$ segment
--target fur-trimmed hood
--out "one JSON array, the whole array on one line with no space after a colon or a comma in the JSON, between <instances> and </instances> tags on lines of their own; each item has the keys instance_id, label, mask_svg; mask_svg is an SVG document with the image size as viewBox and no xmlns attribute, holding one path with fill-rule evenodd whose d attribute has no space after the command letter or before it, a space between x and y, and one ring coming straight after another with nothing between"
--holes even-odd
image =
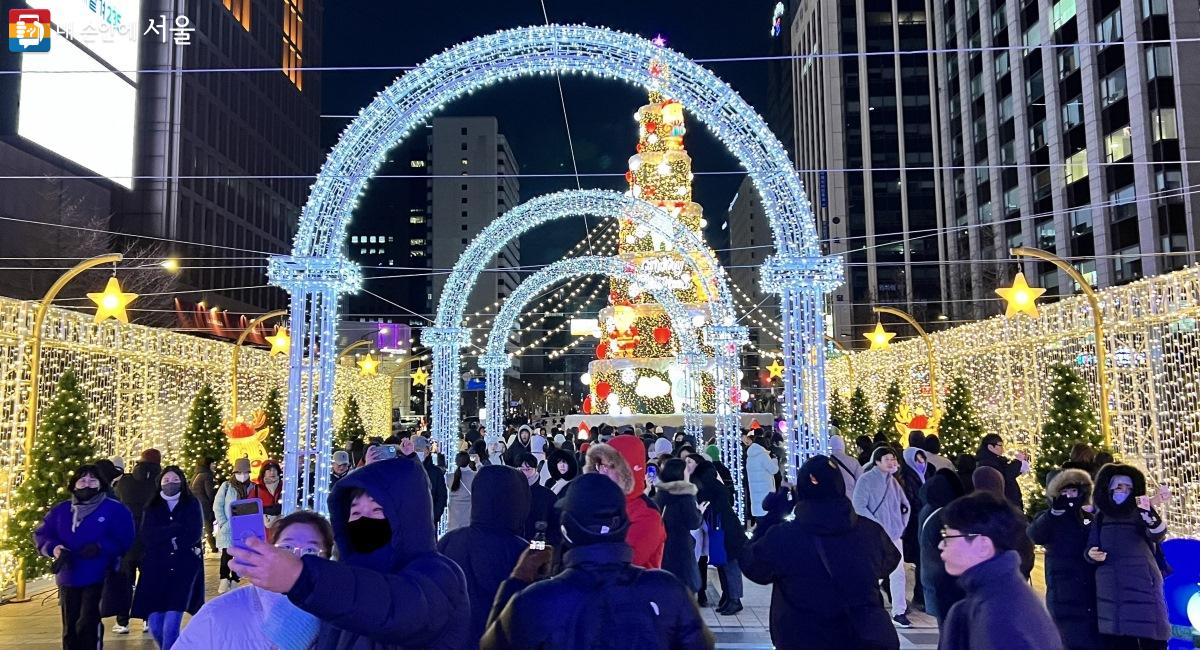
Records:
<instances>
[{"instance_id":1,"label":"fur-trimmed hood","mask_svg":"<svg viewBox=\"0 0 1200 650\"><path fill-rule=\"evenodd\" d=\"M1136 497L1146 495L1146 485L1145 478L1141 471L1131 465L1115 462L1103 466L1099 471L1095 480L1094 503L1101 512L1108 516L1122 516L1131 514L1136 507ZM1113 502L1109 489L1109 485L1114 477L1122 475L1129 477L1133 484L1131 495L1124 503L1118 505Z\"/></svg>"},{"instance_id":2,"label":"fur-trimmed hood","mask_svg":"<svg viewBox=\"0 0 1200 650\"><path fill-rule=\"evenodd\" d=\"M1046 490L1047 500L1052 501L1061 495L1063 489L1069 486L1075 486L1080 490L1081 503L1086 503L1091 497L1094 485L1090 475L1085 471L1078 469L1065 469L1054 474L1048 483Z\"/></svg>"},{"instance_id":3,"label":"fur-trimmed hood","mask_svg":"<svg viewBox=\"0 0 1200 650\"><path fill-rule=\"evenodd\" d=\"M694 495L698 494L698 487L694 484L685 480L662 482L656 484L655 488L673 495L683 495L687 494Z\"/></svg>"}]
</instances>

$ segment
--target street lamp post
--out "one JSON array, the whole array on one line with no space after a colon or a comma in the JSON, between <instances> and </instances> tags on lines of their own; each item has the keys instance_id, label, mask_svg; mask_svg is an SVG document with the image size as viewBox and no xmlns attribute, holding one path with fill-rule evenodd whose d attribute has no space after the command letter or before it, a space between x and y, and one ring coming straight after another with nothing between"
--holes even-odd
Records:
<instances>
[{"instance_id":1,"label":"street lamp post","mask_svg":"<svg viewBox=\"0 0 1200 650\"><path fill-rule=\"evenodd\" d=\"M1064 272L1079 285L1091 308L1096 357L1099 398L1100 423L1103 442L1106 447L1112 448L1112 440L1108 398L1107 355L1102 312L1100 306L1099 297L1086 280L1073 265L1062 258L1041 249L1026 247L1010 248L1010 254L1015 257L1030 257L1051 263Z\"/></svg>"},{"instance_id":2,"label":"street lamp post","mask_svg":"<svg viewBox=\"0 0 1200 650\"><path fill-rule=\"evenodd\" d=\"M245 340L258 325L272 318L286 316L290 312L281 309L268 312L261 315L252 320L239 336L232 351L231 368L231 420L236 424L238 417L238 371L241 348Z\"/></svg>"},{"instance_id":3,"label":"street lamp post","mask_svg":"<svg viewBox=\"0 0 1200 650\"><path fill-rule=\"evenodd\" d=\"M30 333L30 387L26 405L26 432L23 448L24 453L23 474L24 480L29 480L32 469L32 454L38 418L40 371L40 363L43 325L51 304L66 284L86 270L105 264L115 264L123 261L123 254L113 253L90 258L79 263L61 275L45 293L35 312L34 318ZM16 587L16 600L24 600L26 596L26 578L23 560L18 568Z\"/></svg>"},{"instance_id":4,"label":"street lamp post","mask_svg":"<svg viewBox=\"0 0 1200 650\"><path fill-rule=\"evenodd\" d=\"M899 317L913 327L926 345L928 359L931 406L930 417L935 416L939 408L939 400L936 371L936 361L932 339L920 324L909 314L905 311L889 307L874 307L874 312L881 314L885 313Z\"/></svg>"}]
</instances>

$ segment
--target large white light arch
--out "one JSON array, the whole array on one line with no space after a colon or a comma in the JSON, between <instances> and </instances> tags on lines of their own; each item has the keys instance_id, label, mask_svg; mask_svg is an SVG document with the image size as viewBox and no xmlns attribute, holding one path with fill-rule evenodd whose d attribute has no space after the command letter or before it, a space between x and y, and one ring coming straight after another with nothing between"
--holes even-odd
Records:
<instances>
[{"instance_id":1,"label":"large white light arch","mask_svg":"<svg viewBox=\"0 0 1200 650\"><path fill-rule=\"evenodd\" d=\"M387 152L449 101L498 81L537 74L582 72L618 79L644 87L654 87L677 99L739 159L759 194L778 252L763 265L763 286L780 295L783 335L785 416L792 420L791 467L796 467L803 456L824 450L827 438L824 380L823 295L842 281L841 259L822 256L810 205L786 153L759 115L719 78L680 54L634 36L596 27L548 25L503 31L455 46L402 76L384 91L349 124L323 166L303 210L291 256L274 256L269 263L269 279L291 293L291 323L297 343L291 350L284 479L291 487L310 480L317 486L315 498L302 503L297 492L284 501L285 513L306 506L324 510L331 451L332 391L338 295L356 289L361 281L356 268L343 256L347 225L365 184L384 162ZM465 336L456 327L423 334L422 341L460 342ZM299 439L302 423L317 434L313 445ZM652 60L671 71L664 78L651 72ZM300 398L302 388L317 396L316 405Z\"/></svg>"}]
</instances>

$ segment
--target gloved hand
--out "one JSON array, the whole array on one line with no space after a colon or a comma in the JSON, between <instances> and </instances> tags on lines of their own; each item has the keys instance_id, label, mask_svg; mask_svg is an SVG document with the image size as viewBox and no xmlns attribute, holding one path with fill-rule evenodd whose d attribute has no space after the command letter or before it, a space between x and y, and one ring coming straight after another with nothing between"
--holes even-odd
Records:
<instances>
[{"instance_id":1,"label":"gloved hand","mask_svg":"<svg viewBox=\"0 0 1200 650\"><path fill-rule=\"evenodd\" d=\"M1061 494L1052 501L1051 510L1062 511L1073 510L1079 507L1081 501L1078 497L1072 498Z\"/></svg>"},{"instance_id":2,"label":"gloved hand","mask_svg":"<svg viewBox=\"0 0 1200 650\"><path fill-rule=\"evenodd\" d=\"M548 574L553 557L553 547L547 546L544 550L526 549L521 555L511 573L511 577L528 583L535 582Z\"/></svg>"},{"instance_id":3,"label":"gloved hand","mask_svg":"<svg viewBox=\"0 0 1200 650\"><path fill-rule=\"evenodd\" d=\"M97 557L100 553L101 549L99 545L95 543L91 543L82 547L77 553L81 558L89 559Z\"/></svg>"}]
</instances>

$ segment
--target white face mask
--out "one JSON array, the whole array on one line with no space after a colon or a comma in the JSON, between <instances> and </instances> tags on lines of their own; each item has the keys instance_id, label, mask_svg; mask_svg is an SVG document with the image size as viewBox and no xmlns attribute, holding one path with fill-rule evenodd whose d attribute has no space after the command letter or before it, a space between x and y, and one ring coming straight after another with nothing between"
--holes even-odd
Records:
<instances>
[{"instance_id":1,"label":"white face mask","mask_svg":"<svg viewBox=\"0 0 1200 650\"><path fill-rule=\"evenodd\" d=\"M239 482L246 482L249 477L249 473L235 473L233 478Z\"/></svg>"}]
</instances>

